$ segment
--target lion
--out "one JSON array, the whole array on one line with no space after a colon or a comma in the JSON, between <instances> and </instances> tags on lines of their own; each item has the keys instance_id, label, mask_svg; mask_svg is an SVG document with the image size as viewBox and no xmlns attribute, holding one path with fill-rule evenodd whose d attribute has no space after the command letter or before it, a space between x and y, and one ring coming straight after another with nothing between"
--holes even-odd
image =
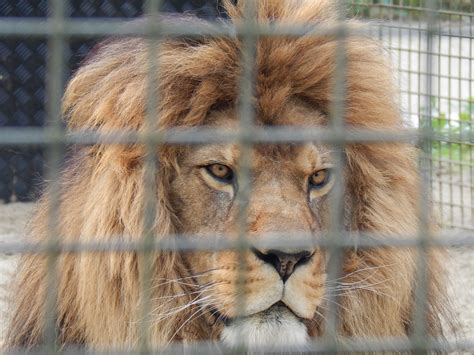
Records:
<instances>
[{"instance_id":1,"label":"lion","mask_svg":"<svg viewBox=\"0 0 474 355\"><path fill-rule=\"evenodd\" d=\"M270 241L277 235L311 235L315 240L327 238L331 220L330 195L337 183L334 170L336 150L330 144L314 141L294 143L256 143L251 149L250 169L251 191L247 201L247 238L254 246L240 253L234 248L214 250L155 250L149 254L149 311L146 315L146 341L153 347L163 347L175 341L192 343L203 340L217 341L227 346L301 346L324 334L329 294L336 292L339 314L338 336L382 339L386 337L407 338L413 331L417 251L409 247L348 247L343 250L340 278L328 279L327 263L331 253L322 246L266 248L257 242ZM145 230L146 165L144 144L133 143L121 144L98 143L76 148L61 173L57 227L60 243L138 243L151 231L154 242L178 238L186 241L218 235L231 241L239 239L239 189L241 145L235 143L161 144L155 151L159 163L153 199L157 203L150 230ZM63 252L56 259L57 295L55 322L58 346L78 345L98 349L135 347L143 341L143 313L144 254L133 250L99 251ZM233 131L239 128L239 89L243 43L240 38L203 36L162 38L156 55L157 69L150 80L157 82L153 130L205 127ZM254 105L257 127L328 127L334 102L334 79L336 72L337 35L259 37L256 45ZM383 142L356 142L344 146L344 230L353 235L364 233L415 239L420 222L418 210L419 184L416 147L407 143ZM70 131L93 130L103 133L119 131L146 132L147 108L149 43L143 38L129 37L108 40L97 48L68 83L63 100L63 113ZM399 131L404 128L390 66L379 43L364 36L351 36L344 40L346 91L343 121L348 128ZM48 260L45 254L23 255L18 269L6 343L8 347L35 347L44 343ZM268 0L256 2L258 23L308 24L331 26L338 22L335 2L327 0ZM447 315L441 253L429 252L429 276L425 317L428 335L443 337L442 318ZM40 242L48 239L48 207L52 192L46 190L31 224L31 236ZM243 17L243 3L225 2L229 26L239 25ZM238 295L244 295L245 302L238 303ZM238 279L241 268L244 273L243 281Z\"/></svg>"}]
</instances>

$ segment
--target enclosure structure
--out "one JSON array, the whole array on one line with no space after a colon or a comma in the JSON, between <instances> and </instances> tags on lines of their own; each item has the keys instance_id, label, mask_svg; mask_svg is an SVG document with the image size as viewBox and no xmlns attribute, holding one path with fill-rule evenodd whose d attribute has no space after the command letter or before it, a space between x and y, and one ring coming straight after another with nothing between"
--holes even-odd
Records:
<instances>
[{"instance_id":1,"label":"enclosure structure","mask_svg":"<svg viewBox=\"0 0 474 355\"><path fill-rule=\"evenodd\" d=\"M0 89L0 127L42 127L46 120L46 86L47 36L3 36L0 42L0 72L2 85ZM0 147L0 202L17 201L29 201L36 200L40 192L39 186L43 178L44 150L41 146ZM144 11L144 0L122 0L118 1L72 0L66 6L65 15L74 19L85 18L113 18L125 20L141 16ZM48 0L35 0L21 1L7 0L0 3L0 18L43 20L48 16ZM76 70L97 41L97 37L85 36L72 36L66 45L66 64L64 70L65 79ZM219 9L215 0L206 1L196 0L162 1L161 10L167 13L190 12L204 18L214 18L218 15Z\"/></svg>"},{"instance_id":2,"label":"enclosure structure","mask_svg":"<svg viewBox=\"0 0 474 355\"><path fill-rule=\"evenodd\" d=\"M362 17L380 21L376 31L391 52L394 64L399 70L399 86L401 90L401 105L405 117L415 128L429 126L435 136L431 143L431 152L429 157L431 161L430 179L433 198L438 208L441 220L445 227L472 230L473 222L472 142L473 104L473 63L472 59L473 45L473 4L469 1L361 1L352 1L355 13Z\"/></svg>"},{"instance_id":3,"label":"enclosure structure","mask_svg":"<svg viewBox=\"0 0 474 355\"><path fill-rule=\"evenodd\" d=\"M159 144L192 144L230 141L239 142L244 152L260 142L290 142L323 141L338 147L355 142L415 142L425 152L420 157L420 174L424 182L420 199L420 234L413 240L393 238L381 242L364 235L358 241L359 247L378 247L387 245L398 247L414 246L419 248L419 286L414 314L416 327L411 340L391 339L373 341L346 338L342 343L329 335L312 343L311 349L317 351L354 350L358 351L409 350L474 350L473 339L444 342L427 337L423 324L423 311L426 293L426 262L423 251L434 246L472 246L474 186L472 182L473 170L473 119L474 115L473 48L473 5L465 1L362 1L342 2L340 20L345 19L352 12L363 19L378 19L355 30L342 22L333 28L298 25L292 26L261 26L254 22L252 1L247 2L245 22L235 33L219 23L204 27L177 28L171 24L151 21L133 29L123 26L121 19L101 18L70 18L66 16L66 1L52 0L49 4L50 15L47 19L0 18L0 37L7 39L30 37L46 38L48 42L46 126L41 128L0 128L0 146L9 147L42 146L46 149L47 164L46 177L51 183L52 192L58 189L57 178L67 144L115 144L142 143L147 146L149 196L153 196L156 165L154 149ZM66 133L61 121L60 106L64 81L64 72L68 59L65 55L68 42L81 38L89 39L112 35L120 36L139 35L154 38L170 36L194 36L198 35L241 36L244 46L240 98L240 129L232 134L199 129L149 133L144 135L125 132L106 135L89 132ZM320 36L329 34L337 36L340 41L337 76L334 92L338 104L331 110L332 125L326 130L262 130L254 127L251 95L254 87L253 64L257 36ZM402 109L413 130L400 132L351 131L344 127L344 38L369 33L380 37L392 51L394 62L398 67ZM247 248L245 218L242 218L241 233L238 244L218 243L155 243L150 235L143 235L143 243L84 244L62 245L54 232L58 201L53 200L51 212L51 239L47 246L23 243L2 246L2 252L23 253L48 253L51 267L51 291L48 304L50 312L54 315L54 264L59 252L135 250L146 254L155 249L170 249ZM432 190L445 229L439 238L427 235L427 208ZM337 254L348 244L338 223L330 233L335 237L330 241L318 242ZM343 194L341 190L334 195L332 214L335 221L342 221L341 204ZM242 156L242 185L251 188L248 156ZM48 348L54 349L54 325L51 317L46 317ZM143 13L151 15L159 11L161 1L149 1L144 7ZM333 334L337 323L337 310L335 306L327 318ZM150 210L143 223L150 223L155 206L153 199L143 202ZM241 215L245 216L249 190L242 189ZM220 351L213 342L196 345L199 350ZM339 265L332 264L328 274L339 275ZM341 156L335 171L343 171L343 161ZM156 64L151 61L149 71L156 70ZM150 108L149 119L155 115ZM147 343L142 343L142 349L147 349ZM150 50L155 47L150 40Z\"/></svg>"}]
</instances>

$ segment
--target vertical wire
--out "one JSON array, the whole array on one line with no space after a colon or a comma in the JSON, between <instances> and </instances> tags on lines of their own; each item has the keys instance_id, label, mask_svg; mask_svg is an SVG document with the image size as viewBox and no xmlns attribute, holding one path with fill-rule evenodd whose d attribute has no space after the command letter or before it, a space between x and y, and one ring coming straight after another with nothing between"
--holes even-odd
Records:
<instances>
[{"instance_id":1,"label":"vertical wire","mask_svg":"<svg viewBox=\"0 0 474 355\"><path fill-rule=\"evenodd\" d=\"M402 31L401 27L402 26L398 27L398 61L399 63L403 62L403 58L405 54L409 56L409 46L408 49L408 53L406 48L403 48L402 41ZM397 74L398 76L398 88L402 88L402 79L403 73L399 70ZM400 97L400 103L402 103L401 97L402 97L401 93L399 93ZM403 20L400 20L400 22L403 26Z\"/></svg>"},{"instance_id":2,"label":"vertical wire","mask_svg":"<svg viewBox=\"0 0 474 355\"><path fill-rule=\"evenodd\" d=\"M418 219L418 236L416 266L416 275L415 294L413 314L413 332L411 340L414 347L417 353L423 353L427 351L428 331L426 314L428 309L428 302L427 304L429 282L428 277L429 266L428 261L430 230L429 184L427 182L426 171L431 171L430 167L426 168L426 164L430 164L430 160L426 159L426 155L431 154L431 143L430 138L424 138L432 134L432 129L431 121L432 113L432 109L431 105L432 91L433 55L432 57L434 35L436 30L435 25L435 5L433 0L428 0L427 22L427 55L426 60L427 72L426 85L427 89L426 102L429 112L427 123L422 126L422 132L424 137L422 141L423 155L419 161L419 174Z\"/></svg>"},{"instance_id":3,"label":"vertical wire","mask_svg":"<svg viewBox=\"0 0 474 355\"><path fill-rule=\"evenodd\" d=\"M420 129L425 123L425 117L427 113L425 111L422 104L422 70L423 42L422 40L423 36L423 32L421 26L421 18L418 19L417 34L417 63L418 71L416 76L417 80L416 89L417 87L417 104L418 126ZM420 18L421 14L421 9L418 13Z\"/></svg>"},{"instance_id":4,"label":"vertical wire","mask_svg":"<svg viewBox=\"0 0 474 355\"><path fill-rule=\"evenodd\" d=\"M474 79L473 66L474 62L473 58L474 36L473 30L474 26L474 4L471 2L471 12L469 15L470 22L469 25L469 51L468 70L470 79L468 84L469 86L468 108L469 120L469 128L468 132L471 136L474 132L474 127L473 123L474 113L474 102L473 83ZM474 154L474 147L472 143L468 146L469 152L469 175L468 179L470 183L470 221L474 222ZM474 225L473 227L471 223L471 229L474 229Z\"/></svg>"},{"instance_id":5,"label":"vertical wire","mask_svg":"<svg viewBox=\"0 0 474 355\"><path fill-rule=\"evenodd\" d=\"M413 10L409 9L408 12L408 18L407 22L408 32L408 63L407 86L407 92L408 118L411 123L414 112L412 111L413 103L413 99L412 94L413 90L412 83L412 78L414 70L412 63L412 59L414 52L412 45L413 43L413 30L411 25L413 21ZM410 0L410 7L412 7L412 0ZM402 68L402 63L399 63L399 67ZM400 84L400 88L402 87Z\"/></svg>"},{"instance_id":6,"label":"vertical wire","mask_svg":"<svg viewBox=\"0 0 474 355\"><path fill-rule=\"evenodd\" d=\"M458 55L457 62L458 60L458 69L457 73L458 77L458 101L457 99L458 107L458 125L460 136L461 141L463 140L463 126L461 118L462 110L463 112L462 105L462 66L463 58L462 44L464 40L461 36L459 36L457 49ZM465 215L464 206L466 205L465 198L463 193L464 189L464 175L463 152L463 147L465 146L461 143L458 145L459 159L459 179L460 177L458 188L459 188L460 202L461 207L456 207L459 209L460 215L459 224L464 227L465 223ZM462 26L463 16L459 16L458 29L460 35L462 32ZM460 7L459 12L463 11Z\"/></svg>"},{"instance_id":7,"label":"vertical wire","mask_svg":"<svg viewBox=\"0 0 474 355\"><path fill-rule=\"evenodd\" d=\"M239 130L240 134L238 142L240 154L239 159L239 190L236 196L236 201L238 208L238 239L237 243L238 259L238 271L236 291L237 314L240 315L244 314L246 306L245 294L246 266L245 254L248 249L247 239L248 223L248 213L250 192L252 187L251 168L252 143L250 138L254 124L255 116L255 109L252 102L254 97L255 83L256 47L258 35L255 30L256 12L256 0L246 0L244 3L244 25L241 34L241 74L239 86L239 96L240 100L239 111ZM236 352L244 351L243 347L239 347Z\"/></svg>"},{"instance_id":8,"label":"vertical wire","mask_svg":"<svg viewBox=\"0 0 474 355\"><path fill-rule=\"evenodd\" d=\"M455 164L453 164L453 151L454 145L450 142L452 141L453 123L451 118L452 110L452 74L452 57L451 53L452 49L452 15L448 15L448 47L447 51L448 67L447 75L448 85L448 90L447 99L448 105L446 117L448 124L448 135L447 139L448 143L448 157L449 175L448 179L449 183L449 218L451 226L455 223L454 215L453 196L453 189L454 185L453 178L453 168ZM441 75L441 63L439 63L439 72Z\"/></svg>"},{"instance_id":9,"label":"vertical wire","mask_svg":"<svg viewBox=\"0 0 474 355\"><path fill-rule=\"evenodd\" d=\"M145 12L148 16L146 24L147 74L146 93L146 110L141 142L145 145L144 168L144 185L145 193L143 197L143 225L141 253L139 260L140 280L140 304L139 343L140 353L149 353L149 334L152 323L150 310L152 277L153 273L153 255L158 251L152 247L156 232L154 226L157 209L157 190L158 164L157 143L153 140L153 135L158 126L156 123L158 119L157 105L159 98L157 93L159 84L155 81L158 77L158 61L157 57L159 33L159 11L161 7L162 0L147 0L145 4Z\"/></svg>"},{"instance_id":10,"label":"vertical wire","mask_svg":"<svg viewBox=\"0 0 474 355\"><path fill-rule=\"evenodd\" d=\"M344 219L344 197L345 189L344 168L345 162L344 155L345 143L340 141L334 143L336 153L334 154L335 172L335 183L330 198L330 217L329 243L328 252L330 256L327 266L327 276L328 280L335 280L339 278L342 272L343 252L342 242L345 236ZM346 46L347 30L344 26L346 17L346 9L344 1L338 0L337 7L337 19L340 29L336 36L337 42L335 56L336 56L333 93L333 98L330 108L330 128L335 136L345 131L345 126L344 119L345 115L346 91L346 79L347 69ZM325 333L325 340L329 347L329 351L338 352L338 338L339 314L337 294L327 292L326 298L328 302Z\"/></svg>"},{"instance_id":11,"label":"vertical wire","mask_svg":"<svg viewBox=\"0 0 474 355\"><path fill-rule=\"evenodd\" d=\"M389 0L389 5L387 5L387 8L383 7L382 14L382 18L386 18L388 17L388 21L392 23L393 23L393 12L394 14L393 7L393 0ZM392 51L391 53L395 52L394 51L393 40L393 30L390 26L388 29L388 48ZM388 12L388 16L387 16L386 12Z\"/></svg>"},{"instance_id":12,"label":"vertical wire","mask_svg":"<svg viewBox=\"0 0 474 355\"><path fill-rule=\"evenodd\" d=\"M441 216L440 215L442 223L447 223L444 210L446 198L443 187L446 183L441 176L438 180L439 197L440 201L439 208ZM442 137L437 139L435 143L438 148L437 158L437 166L439 171L442 172L443 170L443 164L445 164L442 154L443 145L448 143ZM436 56L437 60L437 64L442 62L442 36L438 36L437 46L437 52ZM437 79L437 92L436 105L439 109L440 104L442 95L440 82L441 78L439 76ZM430 110L430 115L427 119L427 123L431 122L433 112ZM432 147L433 147L433 142L430 153L430 156L433 161L434 153ZM433 99L431 98L429 107L432 108L433 104ZM431 176L433 178L433 172Z\"/></svg>"},{"instance_id":13,"label":"vertical wire","mask_svg":"<svg viewBox=\"0 0 474 355\"><path fill-rule=\"evenodd\" d=\"M47 122L50 138L48 144L48 161L47 178L49 182L48 219L47 223L48 245L45 305L44 332L44 353L53 353L57 351L57 306L58 292L57 285L58 273L56 266L60 251L59 221L60 195L60 183L59 178L60 166L64 148L61 142L64 134L61 122L61 101L63 85L64 58L65 48L64 28L65 12L67 1L59 0L50 0L48 6L50 13L47 20L52 26L53 32L48 39L48 48L49 58L47 62L47 92L48 96L47 105Z\"/></svg>"}]
</instances>

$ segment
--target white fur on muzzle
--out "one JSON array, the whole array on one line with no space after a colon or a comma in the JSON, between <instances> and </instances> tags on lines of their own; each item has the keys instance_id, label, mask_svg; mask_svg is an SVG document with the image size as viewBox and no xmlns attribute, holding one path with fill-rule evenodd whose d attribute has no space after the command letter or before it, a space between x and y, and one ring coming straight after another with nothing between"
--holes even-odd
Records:
<instances>
[{"instance_id":1,"label":"white fur on muzzle","mask_svg":"<svg viewBox=\"0 0 474 355\"><path fill-rule=\"evenodd\" d=\"M247 317L234 320L230 324L225 326L221 334L221 339L226 346L233 348L240 346L245 346L251 349L263 347L278 348L294 347L303 348L309 342L309 338L306 327L296 316L283 305L275 305L264 311Z\"/></svg>"}]
</instances>

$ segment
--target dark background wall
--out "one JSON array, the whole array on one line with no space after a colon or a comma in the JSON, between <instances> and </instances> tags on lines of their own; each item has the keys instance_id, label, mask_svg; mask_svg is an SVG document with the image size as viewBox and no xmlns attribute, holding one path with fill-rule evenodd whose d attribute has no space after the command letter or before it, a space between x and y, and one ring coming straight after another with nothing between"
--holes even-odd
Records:
<instances>
[{"instance_id":1,"label":"dark background wall","mask_svg":"<svg viewBox=\"0 0 474 355\"><path fill-rule=\"evenodd\" d=\"M7 127L42 126L45 121L45 83L47 44L45 39L16 38L12 39L0 36L0 128ZM41 147L0 147L0 201L28 201L37 198L44 168L43 151ZM69 0L68 14L72 17L118 17L133 18L141 15L144 10L144 0ZM0 17L46 17L48 10L48 0L0 0ZM218 0L164 0L162 10L168 12L191 12L201 17L212 18L219 14ZM67 76L74 71L97 40L71 41L67 71Z\"/></svg>"}]
</instances>

